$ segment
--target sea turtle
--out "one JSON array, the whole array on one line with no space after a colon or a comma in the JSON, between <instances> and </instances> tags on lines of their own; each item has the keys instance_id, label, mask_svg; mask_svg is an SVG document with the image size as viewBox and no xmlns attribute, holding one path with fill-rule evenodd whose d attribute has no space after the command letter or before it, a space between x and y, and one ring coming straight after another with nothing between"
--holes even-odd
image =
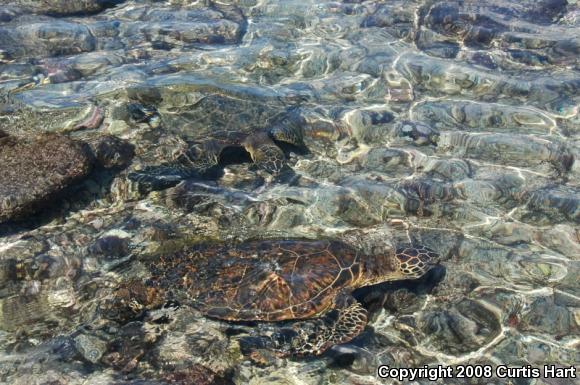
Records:
<instances>
[{"instance_id":1,"label":"sea turtle","mask_svg":"<svg viewBox=\"0 0 580 385\"><path fill-rule=\"evenodd\" d=\"M293 105L289 107L277 98L259 97L249 95L234 97L220 90L215 90L197 98L187 93L177 94L162 89L161 96L148 98L146 104L150 107L159 105L157 113L168 138L177 138L179 143L166 149L156 143L154 156L143 156L143 168L129 173L128 178L149 190L157 190L173 186L184 179L211 176L217 165L251 160L259 168L274 176L288 169L284 150L290 149L297 152L325 150L348 133L323 112ZM139 101L151 92L147 90L133 90L132 99ZM131 103L132 111L125 115L147 115L134 111L141 103Z\"/></svg>"},{"instance_id":2,"label":"sea turtle","mask_svg":"<svg viewBox=\"0 0 580 385\"><path fill-rule=\"evenodd\" d=\"M336 240L263 240L248 242L233 246L218 244L199 245L187 251L163 257L150 263L152 278L142 285L127 285L118 291L117 299L135 311L147 308L147 302L159 305L158 292L165 299L189 303L208 317L228 321L270 321L307 320L313 327L309 333L296 322L290 333L275 333L278 337L270 337L267 348L281 355L318 355L333 345L348 342L363 330L367 322L367 310L350 294L357 288L389 281L413 279L423 276L438 261L438 254L424 247L403 247L381 255L365 255L346 243Z\"/></svg>"},{"instance_id":3,"label":"sea turtle","mask_svg":"<svg viewBox=\"0 0 580 385\"><path fill-rule=\"evenodd\" d=\"M287 134L275 123L284 112L283 106L271 106L251 100L241 100L218 94L205 96L194 104L171 108L169 113L162 108L157 112L167 133L172 137L178 138L180 143L164 156L165 151L157 148L153 163L147 163L140 169L136 169L129 173L128 178L149 190L157 190L173 186L183 179L209 176L220 164L250 160L259 168L277 177L285 168L286 160L284 152L278 144L285 143L299 147L303 146L300 133ZM132 103L133 110L137 104ZM163 158L159 162L159 154ZM135 110L130 113L135 116Z\"/></svg>"},{"instance_id":4,"label":"sea turtle","mask_svg":"<svg viewBox=\"0 0 580 385\"><path fill-rule=\"evenodd\" d=\"M260 168L273 175L278 175L282 170L285 164L285 154L274 142L266 131L260 131L249 134L239 132L219 134L214 133L214 138L187 143L187 147L182 151L178 151L171 162L157 166L148 166L140 170L133 171L128 174L128 178L151 190L158 190L173 186L187 178L204 176L211 172L219 163L227 149L243 148L250 156L253 162Z\"/></svg>"}]
</instances>

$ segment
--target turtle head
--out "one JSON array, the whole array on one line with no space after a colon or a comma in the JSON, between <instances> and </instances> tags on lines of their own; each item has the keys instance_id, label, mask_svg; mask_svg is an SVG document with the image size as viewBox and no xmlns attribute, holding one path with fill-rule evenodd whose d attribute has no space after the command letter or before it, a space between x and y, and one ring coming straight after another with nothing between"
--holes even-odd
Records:
<instances>
[{"instance_id":1,"label":"turtle head","mask_svg":"<svg viewBox=\"0 0 580 385\"><path fill-rule=\"evenodd\" d=\"M439 262L439 255L430 249L420 246L412 247L405 247L397 248L395 254L390 253L377 255L373 257L368 257L363 267L364 272L361 280L356 283L356 287L366 286L391 281L397 281L421 278Z\"/></svg>"},{"instance_id":2,"label":"turtle head","mask_svg":"<svg viewBox=\"0 0 580 385\"><path fill-rule=\"evenodd\" d=\"M439 259L439 255L433 251L420 245L419 247L412 247L398 248L395 255L397 262L398 272L402 277L402 279L413 279L420 278L438 263Z\"/></svg>"},{"instance_id":3,"label":"turtle head","mask_svg":"<svg viewBox=\"0 0 580 385\"><path fill-rule=\"evenodd\" d=\"M248 136L242 143L242 145L250 155L255 164L262 169L273 175L278 175L284 167L285 163L285 154L272 140L266 132L262 132Z\"/></svg>"}]
</instances>

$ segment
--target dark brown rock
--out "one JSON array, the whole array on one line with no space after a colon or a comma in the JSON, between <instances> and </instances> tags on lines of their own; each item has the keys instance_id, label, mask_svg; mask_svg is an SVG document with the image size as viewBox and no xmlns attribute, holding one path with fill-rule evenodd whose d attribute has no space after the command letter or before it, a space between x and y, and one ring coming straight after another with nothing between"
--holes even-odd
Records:
<instances>
[{"instance_id":1,"label":"dark brown rock","mask_svg":"<svg viewBox=\"0 0 580 385\"><path fill-rule=\"evenodd\" d=\"M113 168L121 168L127 166L131 161L134 155L134 147L128 142L116 137L107 135L100 138L95 142L90 144L90 146L94 156L99 164L103 167L108 169Z\"/></svg>"},{"instance_id":2,"label":"dark brown rock","mask_svg":"<svg viewBox=\"0 0 580 385\"><path fill-rule=\"evenodd\" d=\"M93 159L86 145L57 134L47 134L28 141L6 136L0 140L0 222L20 217L25 214L31 213L48 205L68 187L84 178L91 172Z\"/></svg>"},{"instance_id":3,"label":"dark brown rock","mask_svg":"<svg viewBox=\"0 0 580 385\"><path fill-rule=\"evenodd\" d=\"M161 378L166 384L183 385L188 385L192 384L199 385L227 385L232 383L214 372L210 369L198 364L196 364L184 370L167 373Z\"/></svg>"}]
</instances>

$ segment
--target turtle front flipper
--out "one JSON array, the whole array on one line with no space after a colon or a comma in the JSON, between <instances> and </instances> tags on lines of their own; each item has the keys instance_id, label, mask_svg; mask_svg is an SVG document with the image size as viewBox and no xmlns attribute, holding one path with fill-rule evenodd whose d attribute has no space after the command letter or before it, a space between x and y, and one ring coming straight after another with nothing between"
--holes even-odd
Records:
<instances>
[{"instance_id":1,"label":"turtle front flipper","mask_svg":"<svg viewBox=\"0 0 580 385\"><path fill-rule=\"evenodd\" d=\"M242 144L251 157L255 164L262 169L273 175L278 175L283 169L286 163L285 153L277 146L266 132L259 132L246 138L242 143Z\"/></svg>"},{"instance_id":2,"label":"turtle front flipper","mask_svg":"<svg viewBox=\"0 0 580 385\"><path fill-rule=\"evenodd\" d=\"M135 279L120 284L111 294L106 297L101 299L98 306L100 315L107 319L122 323L123 324L134 320L140 317L147 311L159 308L165 303L168 298L166 291L156 286L154 282Z\"/></svg>"},{"instance_id":3,"label":"turtle front flipper","mask_svg":"<svg viewBox=\"0 0 580 385\"><path fill-rule=\"evenodd\" d=\"M246 354L252 355L257 350L263 349L272 350L282 356L291 356L320 355L332 346L348 342L361 333L367 324L367 310L351 296L346 294L338 297L335 303L335 308L316 319L294 322L288 327L280 327L269 335L262 335L255 337L245 337L240 340L242 351Z\"/></svg>"},{"instance_id":4,"label":"turtle front flipper","mask_svg":"<svg viewBox=\"0 0 580 385\"><path fill-rule=\"evenodd\" d=\"M332 346L348 342L357 336L364 330L368 319L366 309L350 295L337 299L342 303L323 317L316 333L308 335L303 344L296 346L294 354L303 355L313 354L318 355L322 353Z\"/></svg>"}]
</instances>

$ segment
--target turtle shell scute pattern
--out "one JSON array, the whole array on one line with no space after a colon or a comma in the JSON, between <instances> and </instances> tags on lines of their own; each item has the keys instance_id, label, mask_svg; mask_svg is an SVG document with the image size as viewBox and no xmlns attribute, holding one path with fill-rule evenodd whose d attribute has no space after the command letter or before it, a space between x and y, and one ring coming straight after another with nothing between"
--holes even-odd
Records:
<instances>
[{"instance_id":1,"label":"turtle shell scute pattern","mask_svg":"<svg viewBox=\"0 0 580 385\"><path fill-rule=\"evenodd\" d=\"M357 280L361 272L357 252L343 243L331 241L256 241L235 246L213 245L199 246L181 255L160 259L152 268L154 279L162 288L170 290L185 290L193 305L208 316L215 318L234 321L274 321L290 319L302 319L312 317L332 308L337 293Z\"/></svg>"}]
</instances>

